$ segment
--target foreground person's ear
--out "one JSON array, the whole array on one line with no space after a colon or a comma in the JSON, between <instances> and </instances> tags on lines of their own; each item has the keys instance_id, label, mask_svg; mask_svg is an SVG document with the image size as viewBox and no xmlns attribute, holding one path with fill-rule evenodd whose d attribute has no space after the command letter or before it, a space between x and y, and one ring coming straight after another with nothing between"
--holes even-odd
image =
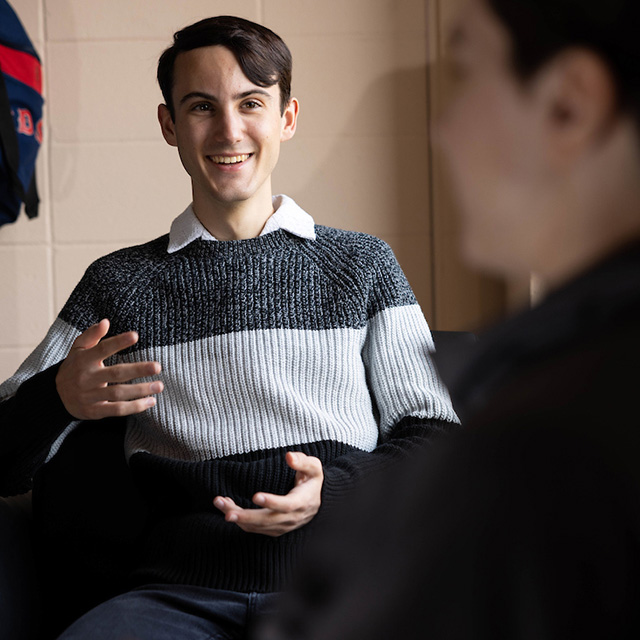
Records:
<instances>
[{"instance_id":1,"label":"foreground person's ear","mask_svg":"<svg viewBox=\"0 0 640 640\"><path fill-rule=\"evenodd\" d=\"M572 159L594 145L598 145L610 130L616 116L617 110L615 84L610 70L601 58L587 50L576 48L565 51L554 59L543 72L540 84L541 98L545 103L546 118L552 150L560 161Z\"/></svg>"}]
</instances>

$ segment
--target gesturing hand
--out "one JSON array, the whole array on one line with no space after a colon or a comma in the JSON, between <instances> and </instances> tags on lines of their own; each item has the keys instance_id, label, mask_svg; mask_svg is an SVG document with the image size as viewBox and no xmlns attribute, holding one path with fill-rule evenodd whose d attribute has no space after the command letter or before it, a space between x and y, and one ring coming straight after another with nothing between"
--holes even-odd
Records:
<instances>
[{"instance_id":1,"label":"gesturing hand","mask_svg":"<svg viewBox=\"0 0 640 640\"><path fill-rule=\"evenodd\" d=\"M75 340L67 357L60 366L56 379L57 391L67 411L77 419L98 419L111 416L124 416L141 412L156 404L156 399L150 396L163 391L163 384L159 381L131 384L125 384L134 379L156 375L162 370L158 362L145 362L105 366L103 360L134 344L139 340L136 332L123 333L103 340L109 329L109 320L104 320L90 327Z\"/></svg>"},{"instance_id":2,"label":"gesturing hand","mask_svg":"<svg viewBox=\"0 0 640 640\"><path fill-rule=\"evenodd\" d=\"M253 495L253 502L261 508L244 509L236 505L232 498L217 496L213 504L224 513L226 521L235 523L246 532L255 533L276 537L297 529L308 523L318 512L321 502L321 490L324 478L322 464L319 459L300 452L288 452L285 459L290 468L296 471L294 488L285 496L260 492Z\"/></svg>"}]
</instances>

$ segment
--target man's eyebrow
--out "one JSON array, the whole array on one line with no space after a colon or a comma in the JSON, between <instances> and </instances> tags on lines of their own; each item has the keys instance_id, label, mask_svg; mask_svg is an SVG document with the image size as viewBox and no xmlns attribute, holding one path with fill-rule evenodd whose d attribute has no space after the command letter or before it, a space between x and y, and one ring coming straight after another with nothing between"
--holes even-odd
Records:
<instances>
[{"instance_id":1,"label":"man's eyebrow","mask_svg":"<svg viewBox=\"0 0 640 640\"><path fill-rule=\"evenodd\" d=\"M270 100L274 97L265 89L258 88L254 88L235 95L233 99L239 100L257 94L265 97Z\"/></svg>"},{"instance_id":2,"label":"man's eyebrow","mask_svg":"<svg viewBox=\"0 0 640 640\"><path fill-rule=\"evenodd\" d=\"M217 103L219 100L215 95L199 91L193 91L184 95L180 100L179 104L181 105L192 99L202 99ZM253 88L237 94L233 96L233 100L241 100L247 97L258 94L271 100L273 97L269 92L264 89L258 88Z\"/></svg>"},{"instance_id":3,"label":"man's eyebrow","mask_svg":"<svg viewBox=\"0 0 640 640\"><path fill-rule=\"evenodd\" d=\"M217 102L217 98L213 94L209 94L205 92L193 91L186 94L180 99L179 104L181 105L189 100L194 99L202 99Z\"/></svg>"}]
</instances>

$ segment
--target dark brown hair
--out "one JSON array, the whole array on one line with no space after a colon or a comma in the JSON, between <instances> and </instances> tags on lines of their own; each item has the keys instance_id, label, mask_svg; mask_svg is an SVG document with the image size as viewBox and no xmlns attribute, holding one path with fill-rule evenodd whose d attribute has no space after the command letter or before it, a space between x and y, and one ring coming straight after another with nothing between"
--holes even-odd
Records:
<instances>
[{"instance_id":1,"label":"dark brown hair","mask_svg":"<svg viewBox=\"0 0 640 640\"><path fill-rule=\"evenodd\" d=\"M544 64L565 49L572 47L583 47L596 53L608 66L616 83L619 107L632 115L640 126L640 39L637 34L640 23L640 0L486 0L488 5L510 33L512 42L512 63L517 74L524 80L531 78Z\"/></svg>"},{"instance_id":2,"label":"dark brown hair","mask_svg":"<svg viewBox=\"0 0 640 640\"><path fill-rule=\"evenodd\" d=\"M258 86L267 87L278 84L280 89L281 114L290 102L291 90L292 57L289 49L279 36L264 26L238 17L228 16L218 16L205 19L184 28L174 34L173 44L162 53L158 63L157 78L166 104L173 120L175 113L172 95L175 61L180 53L202 47L218 45L224 46L232 52L243 72L250 81Z\"/></svg>"}]
</instances>

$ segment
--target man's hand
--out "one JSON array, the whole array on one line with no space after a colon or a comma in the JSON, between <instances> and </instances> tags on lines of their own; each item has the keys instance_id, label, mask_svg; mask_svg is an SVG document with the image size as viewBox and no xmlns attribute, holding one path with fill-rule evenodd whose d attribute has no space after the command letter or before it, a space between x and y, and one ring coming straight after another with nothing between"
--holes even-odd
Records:
<instances>
[{"instance_id":1,"label":"man's hand","mask_svg":"<svg viewBox=\"0 0 640 640\"><path fill-rule=\"evenodd\" d=\"M67 411L77 419L90 420L113 416L123 416L139 413L155 405L156 401L152 396L163 391L163 382L155 381L146 383L126 384L134 379L156 375L162 370L158 362L146 362L105 366L102 361L139 341L137 333L132 331L102 340L109 330L109 321L105 319L90 327L75 340L67 357L60 366L56 379L57 391Z\"/></svg>"},{"instance_id":2,"label":"man's hand","mask_svg":"<svg viewBox=\"0 0 640 640\"><path fill-rule=\"evenodd\" d=\"M253 502L261 508L257 509L245 509L238 507L232 499L219 496L215 498L214 505L224 513L226 521L236 523L243 531L277 537L301 527L309 522L318 512L321 502L321 490L323 482L323 473L322 464L319 459L300 452L287 452L286 457L287 465L296 471L294 488L285 496L260 492L254 495Z\"/></svg>"}]
</instances>

